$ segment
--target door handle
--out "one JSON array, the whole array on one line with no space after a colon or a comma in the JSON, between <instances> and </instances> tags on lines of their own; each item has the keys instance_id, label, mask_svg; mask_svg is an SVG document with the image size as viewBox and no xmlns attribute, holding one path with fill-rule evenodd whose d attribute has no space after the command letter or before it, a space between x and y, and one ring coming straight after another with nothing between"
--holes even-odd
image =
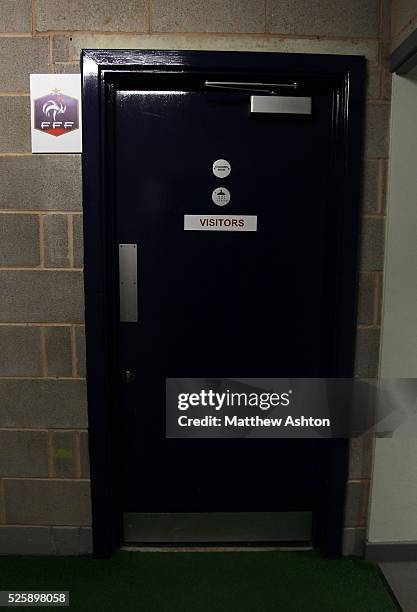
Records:
<instances>
[{"instance_id":1,"label":"door handle","mask_svg":"<svg viewBox=\"0 0 417 612\"><path fill-rule=\"evenodd\" d=\"M120 322L138 322L138 298L137 275L137 244L128 244L124 243L119 245L119 286L120 308Z\"/></svg>"},{"instance_id":2,"label":"door handle","mask_svg":"<svg viewBox=\"0 0 417 612\"><path fill-rule=\"evenodd\" d=\"M134 371L132 370L125 370L123 374L123 379L126 384L130 384L136 381L136 375Z\"/></svg>"}]
</instances>

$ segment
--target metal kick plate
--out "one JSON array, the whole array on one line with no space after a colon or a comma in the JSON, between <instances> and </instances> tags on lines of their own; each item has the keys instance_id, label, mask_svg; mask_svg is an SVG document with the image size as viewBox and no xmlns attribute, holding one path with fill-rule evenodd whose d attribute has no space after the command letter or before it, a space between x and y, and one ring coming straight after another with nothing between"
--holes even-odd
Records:
<instances>
[{"instance_id":1,"label":"metal kick plate","mask_svg":"<svg viewBox=\"0 0 417 612\"><path fill-rule=\"evenodd\" d=\"M187 543L204 542L208 543L271 542L289 542L310 543L312 536L312 512L308 511L299 512L250 512L172 513L124 513L124 542L149 543Z\"/></svg>"},{"instance_id":2,"label":"metal kick plate","mask_svg":"<svg viewBox=\"0 0 417 612\"><path fill-rule=\"evenodd\" d=\"M312 97L281 96L265 96L251 95L251 113L282 114L288 114L311 115L312 111Z\"/></svg>"},{"instance_id":3,"label":"metal kick plate","mask_svg":"<svg viewBox=\"0 0 417 612\"><path fill-rule=\"evenodd\" d=\"M138 299L137 274L137 244L119 244L119 283L120 305L120 322L138 322L138 307L137 303Z\"/></svg>"}]
</instances>

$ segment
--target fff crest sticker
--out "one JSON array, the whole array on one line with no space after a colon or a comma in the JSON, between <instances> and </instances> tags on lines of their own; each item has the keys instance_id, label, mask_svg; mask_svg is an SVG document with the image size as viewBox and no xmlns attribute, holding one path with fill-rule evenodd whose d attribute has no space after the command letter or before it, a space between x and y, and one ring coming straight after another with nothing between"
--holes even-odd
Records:
<instances>
[{"instance_id":1,"label":"fff crest sticker","mask_svg":"<svg viewBox=\"0 0 417 612\"><path fill-rule=\"evenodd\" d=\"M79 101L55 89L49 94L34 100L34 128L57 137L79 128Z\"/></svg>"},{"instance_id":2,"label":"fff crest sticker","mask_svg":"<svg viewBox=\"0 0 417 612\"><path fill-rule=\"evenodd\" d=\"M81 90L80 75L31 75L32 123L32 152L81 152Z\"/></svg>"}]
</instances>

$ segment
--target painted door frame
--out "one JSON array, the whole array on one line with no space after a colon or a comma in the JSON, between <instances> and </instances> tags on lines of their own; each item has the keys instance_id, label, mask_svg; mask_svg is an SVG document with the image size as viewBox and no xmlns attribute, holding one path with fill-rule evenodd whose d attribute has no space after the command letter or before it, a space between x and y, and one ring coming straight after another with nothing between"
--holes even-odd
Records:
<instances>
[{"instance_id":1,"label":"painted door frame","mask_svg":"<svg viewBox=\"0 0 417 612\"><path fill-rule=\"evenodd\" d=\"M338 141L338 179L343 182L343 201L338 203L340 235L339 251L340 271L339 297L340 305L338 349L334 356L335 366L333 376L353 377L354 343L356 319L356 274L361 172L365 59L360 56L347 56L238 52L107 50L84 50L81 57L83 98L83 177L85 301L87 358L87 382L94 555L101 558L109 557L120 545L122 538L122 513L118 474L119 468L118 414L115 405L119 380L115 336L117 262L114 253L114 226L109 184L111 180L106 153L112 142L111 116L107 112L112 91L111 83L121 72L156 73L162 71L180 75L188 71L241 73L292 73L335 78L339 84L334 94L334 110L333 125ZM322 451L323 476L314 513L313 542L325 556L340 557L348 463L348 440L325 440Z\"/></svg>"}]
</instances>

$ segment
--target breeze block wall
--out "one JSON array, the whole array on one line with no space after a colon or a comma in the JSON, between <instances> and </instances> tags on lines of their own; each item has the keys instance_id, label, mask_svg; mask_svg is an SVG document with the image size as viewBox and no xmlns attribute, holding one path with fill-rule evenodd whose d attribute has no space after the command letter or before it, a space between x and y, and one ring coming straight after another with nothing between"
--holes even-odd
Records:
<instances>
[{"instance_id":1,"label":"breeze block wall","mask_svg":"<svg viewBox=\"0 0 417 612\"><path fill-rule=\"evenodd\" d=\"M356 54L367 56L368 66L359 302L356 365L357 376L374 377L377 373L379 339L390 90L390 76L386 68L389 49L389 2L385 0L318 0L204 0L74 0L64 3L53 0L0 0L0 442L0 553L38 553L77 554L91 551L91 519L87 435L83 309L81 160L79 155L31 155L30 146L29 73L78 72L81 48L156 48ZM360 554L365 534L371 459L371 440L352 442L346 514L345 554Z\"/></svg>"}]
</instances>

